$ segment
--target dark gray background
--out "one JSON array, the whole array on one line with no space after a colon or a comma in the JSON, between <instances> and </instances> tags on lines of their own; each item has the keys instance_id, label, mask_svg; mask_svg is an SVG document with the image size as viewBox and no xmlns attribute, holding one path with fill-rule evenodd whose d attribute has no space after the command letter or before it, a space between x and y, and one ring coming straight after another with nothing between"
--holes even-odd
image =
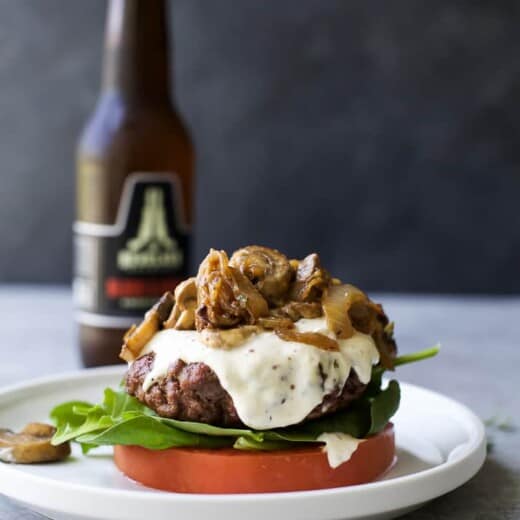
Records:
<instances>
[{"instance_id":1,"label":"dark gray background","mask_svg":"<svg viewBox=\"0 0 520 520\"><path fill-rule=\"evenodd\" d=\"M520 292L520 2L516 1L287 0L283 2L176 0L172 2L176 97L198 148L196 259L210 246L229 249L255 242L277 246L295 257L319 249L328 267L336 274L368 289L410 291ZM75 140L96 99L99 80L105 0L0 0L0 281L66 282L70 280Z\"/></svg>"}]
</instances>

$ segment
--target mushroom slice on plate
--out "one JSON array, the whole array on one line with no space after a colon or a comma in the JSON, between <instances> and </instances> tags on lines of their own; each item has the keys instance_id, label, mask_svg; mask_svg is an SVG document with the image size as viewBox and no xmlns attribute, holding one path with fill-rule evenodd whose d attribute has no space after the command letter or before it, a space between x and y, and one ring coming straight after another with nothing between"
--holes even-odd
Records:
<instances>
[{"instance_id":1,"label":"mushroom slice on plate","mask_svg":"<svg viewBox=\"0 0 520 520\"><path fill-rule=\"evenodd\" d=\"M4 462L22 464L27 464L59 461L68 457L71 452L69 443L64 443L54 447L51 443L51 440L56 431L54 427L46 424L38 423L30 423L19 433L15 433L8 429L0 429L0 460Z\"/></svg>"}]
</instances>

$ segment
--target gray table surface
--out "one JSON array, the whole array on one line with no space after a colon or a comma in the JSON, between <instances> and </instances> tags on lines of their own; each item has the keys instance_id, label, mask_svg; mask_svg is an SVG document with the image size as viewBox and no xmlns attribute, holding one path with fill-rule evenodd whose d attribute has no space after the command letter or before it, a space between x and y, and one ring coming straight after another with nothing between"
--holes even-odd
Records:
<instances>
[{"instance_id":1,"label":"gray table surface","mask_svg":"<svg viewBox=\"0 0 520 520\"><path fill-rule=\"evenodd\" d=\"M443 345L442 354L429 362L399 369L399 379L420 384L447 394L469 406L483 419L498 418L488 430L491 449L486 462L479 474L461 488L432 502L420 510L406 516L406 520L425 520L450 519L467 520L520 519L520 398L517 390L520 373L520 342L518 335L520 320L520 297L446 297L399 295L380 295L378 299L384 303L387 312L396 323L396 334L401 353L429 346L438 341ZM0 348L0 382L4 384L80 367L76 349L69 288L64 287L0 286L0 321L2 329ZM18 507L0 495L0 520L30 520L42 517Z\"/></svg>"}]
</instances>

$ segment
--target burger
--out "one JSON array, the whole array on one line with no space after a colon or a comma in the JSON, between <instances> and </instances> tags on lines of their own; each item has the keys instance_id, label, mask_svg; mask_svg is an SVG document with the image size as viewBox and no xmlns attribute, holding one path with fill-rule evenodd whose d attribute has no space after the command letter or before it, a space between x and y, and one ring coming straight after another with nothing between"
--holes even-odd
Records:
<instances>
[{"instance_id":1,"label":"burger","mask_svg":"<svg viewBox=\"0 0 520 520\"><path fill-rule=\"evenodd\" d=\"M99 446L114 446L114 462L125 475L149 487L176 492L199 493L241 493L291 491L336 487L373 481L389 470L395 459L394 429L390 420L399 407L400 393L398 381L383 382L383 374L401 364L436 355L437 347L398 358L393 325L380 304L374 303L364 292L329 275L315 252L300 260L291 260L278 250L260 246L249 246L235 251L229 259L225 251L211 250L201 264L196 277L185 280L171 292L167 292L124 337L121 357L129 366L119 389L106 389L103 402L96 405L80 401L63 403L50 412L57 428L53 443L57 445L71 440L81 444L84 454Z\"/></svg>"}]
</instances>

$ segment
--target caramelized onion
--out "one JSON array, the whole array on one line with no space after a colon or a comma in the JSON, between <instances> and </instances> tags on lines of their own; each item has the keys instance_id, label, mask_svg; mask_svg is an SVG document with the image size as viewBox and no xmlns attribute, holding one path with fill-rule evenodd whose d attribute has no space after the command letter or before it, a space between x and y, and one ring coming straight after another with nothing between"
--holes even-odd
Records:
<instances>
[{"instance_id":1,"label":"caramelized onion","mask_svg":"<svg viewBox=\"0 0 520 520\"><path fill-rule=\"evenodd\" d=\"M355 303L368 301L367 296L358 289L351 285L347 284L329 286L325 293L322 302L324 312L328 328L340 339L348 339L354 334L354 330L349 313L350 309Z\"/></svg>"},{"instance_id":2,"label":"caramelized onion","mask_svg":"<svg viewBox=\"0 0 520 520\"><path fill-rule=\"evenodd\" d=\"M328 328L334 332L337 338L346 339L352 336L355 329L372 337L379 351L381 365L390 370L394 368L394 359L396 352L396 346L393 337L393 326L388 326L388 319L381 306L371 301L366 294L354 286L347 284L330 286L325 293L322 302Z\"/></svg>"},{"instance_id":3,"label":"caramelized onion","mask_svg":"<svg viewBox=\"0 0 520 520\"><path fill-rule=\"evenodd\" d=\"M338 352L340 350L337 341L320 333L312 332L299 332L295 329L280 328L275 330L276 335L280 338L285 341L297 342L311 345L326 351Z\"/></svg>"},{"instance_id":4,"label":"caramelized onion","mask_svg":"<svg viewBox=\"0 0 520 520\"><path fill-rule=\"evenodd\" d=\"M290 318L281 316L271 316L267 317L262 317L258 319L258 325L266 329L292 328L294 326L293 322Z\"/></svg>"},{"instance_id":5,"label":"caramelized onion","mask_svg":"<svg viewBox=\"0 0 520 520\"><path fill-rule=\"evenodd\" d=\"M313 318L321 317L323 313L321 302L288 302L283 307L271 310L271 314L275 316L284 316L288 317L293 321L297 321L302 318L312 319Z\"/></svg>"},{"instance_id":6,"label":"caramelized onion","mask_svg":"<svg viewBox=\"0 0 520 520\"><path fill-rule=\"evenodd\" d=\"M197 307L195 319L196 328L200 331L206 328L229 328L241 324L254 324L257 318L268 314L268 303L251 282L240 270L229 265L229 261L225 251L217 251L212 249L200 266L196 280L197 292Z\"/></svg>"}]
</instances>

